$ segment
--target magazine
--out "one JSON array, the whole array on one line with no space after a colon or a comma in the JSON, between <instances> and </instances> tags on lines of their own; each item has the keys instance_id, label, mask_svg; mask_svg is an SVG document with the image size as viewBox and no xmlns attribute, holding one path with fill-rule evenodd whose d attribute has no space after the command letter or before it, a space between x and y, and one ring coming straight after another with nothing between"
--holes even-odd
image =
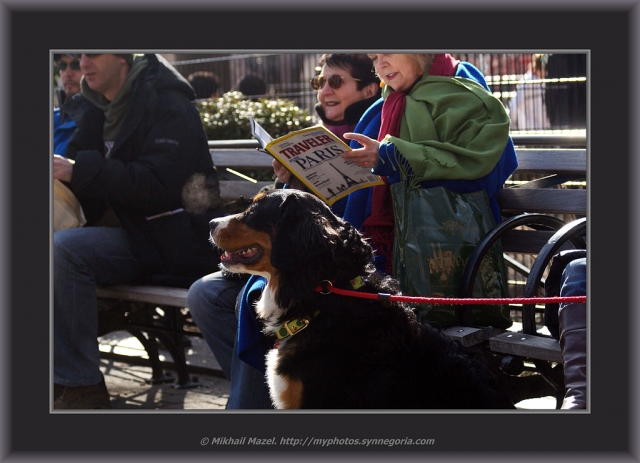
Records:
<instances>
[{"instance_id":1,"label":"magazine","mask_svg":"<svg viewBox=\"0 0 640 463\"><path fill-rule=\"evenodd\" d=\"M342 141L342 140L324 127L316 126L296 131L274 140L254 119L250 118L252 134L258 141L264 151L271 155L281 163L289 170L311 191L330 206L338 200L358 189L384 184L379 176L372 174L370 168L358 166L354 163L346 160L339 155L352 149Z\"/></svg>"}]
</instances>

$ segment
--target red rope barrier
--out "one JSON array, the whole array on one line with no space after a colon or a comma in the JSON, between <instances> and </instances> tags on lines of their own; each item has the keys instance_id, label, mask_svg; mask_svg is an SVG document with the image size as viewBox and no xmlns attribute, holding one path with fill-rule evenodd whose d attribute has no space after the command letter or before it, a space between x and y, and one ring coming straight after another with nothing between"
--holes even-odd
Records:
<instances>
[{"instance_id":1,"label":"red rope barrier","mask_svg":"<svg viewBox=\"0 0 640 463\"><path fill-rule=\"evenodd\" d=\"M342 295L375 300L421 304L446 305L491 305L514 304L526 304L567 303L582 303L586 302L586 296L545 297L515 298L449 298L427 297L420 297L393 295L378 293L365 293L337 288L329 284L326 288L321 286L316 287L315 291L325 294L332 293Z\"/></svg>"}]
</instances>

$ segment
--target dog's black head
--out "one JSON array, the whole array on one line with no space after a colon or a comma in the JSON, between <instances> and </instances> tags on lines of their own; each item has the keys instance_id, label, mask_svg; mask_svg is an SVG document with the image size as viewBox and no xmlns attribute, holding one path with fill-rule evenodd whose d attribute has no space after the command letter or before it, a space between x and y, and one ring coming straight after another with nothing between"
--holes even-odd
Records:
<instances>
[{"instance_id":1,"label":"dog's black head","mask_svg":"<svg viewBox=\"0 0 640 463\"><path fill-rule=\"evenodd\" d=\"M276 284L276 301L280 307L286 308L313 296L313 288L323 280L348 280L371 272L372 248L355 228L332 213L329 207L313 195L296 190L272 190L258 197L244 213L212 220L210 224L212 242L225 251L221 258L221 265L230 271L238 273L250 273L264 276Z\"/></svg>"}]
</instances>

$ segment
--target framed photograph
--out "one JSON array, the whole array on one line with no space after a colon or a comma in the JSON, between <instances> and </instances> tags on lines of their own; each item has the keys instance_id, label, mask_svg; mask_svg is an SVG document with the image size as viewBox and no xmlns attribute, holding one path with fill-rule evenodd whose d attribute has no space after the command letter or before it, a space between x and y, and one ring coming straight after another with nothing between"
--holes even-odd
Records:
<instances>
[{"instance_id":1,"label":"framed photograph","mask_svg":"<svg viewBox=\"0 0 640 463\"><path fill-rule=\"evenodd\" d=\"M638 193L631 174L640 174L634 154L638 146L638 93L632 81L639 58L633 38L639 17L637 3L598 4L566 0L550 4L496 2L479 6L474 3L450 1L426 6L405 2L392 5L331 2L311 8L284 2L266 5L241 1L210 4L193 0L175 4L137 0L130 2L45 5L37 2L4 0L0 20L7 66L0 75L0 101L4 117L0 132L5 161L2 239L3 263L0 293L4 296L2 357L3 457L46 462L72 454L86 461L182 459L239 459L348 458L366 461L429 459L453 461L536 459L563 462L608 457L638 462L638 400L634 394L638 386L638 314L632 310L638 287L636 262L640 256L633 238L638 220ZM521 52L586 49L590 57L587 130L589 246L588 300L591 326L591 407L588 413L529 412L525 413L390 412L338 413L150 410L132 412L119 410L58 414L49 410L52 285L51 235L49 230L51 169L50 82L51 50L87 48L171 53L182 51L278 51L403 50L422 49ZM337 444L303 453L291 444L304 437L331 439ZM390 438L389 446L365 450L349 444L353 439ZM237 448L203 445L204 440L219 436L235 439ZM406 443L418 439L433 439L433 445L416 450ZM250 437L275 444L250 447Z\"/></svg>"}]
</instances>

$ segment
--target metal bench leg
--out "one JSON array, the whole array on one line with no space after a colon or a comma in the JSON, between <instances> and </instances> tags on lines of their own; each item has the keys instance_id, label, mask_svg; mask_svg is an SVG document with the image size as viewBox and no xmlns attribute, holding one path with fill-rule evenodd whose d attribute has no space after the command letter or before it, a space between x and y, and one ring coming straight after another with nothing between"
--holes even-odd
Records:
<instances>
[{"instance_id":1,"label":"metal bench leg","mask_svg":"<svg viewBox=\"0 0 640 463\"><path fill-rule=\"evenodd\" d=\"M170 375L166 375L162 366L162 364L159 358L159 353L156 339L152 336L148 336L140 330L135 328L128 328L127 332L129 332L140 341L148 355L152 371L152 377L150 380L144 381L150 384L159 384L172 382L175 379Z\"/></svg>"},{"instance_id":2,"label":"metal bench leg","mask_svg":"<svg viewBox=\"0 0 640 463\"><path fill-rule=\"evenodd\" d=\"M184 348L180 346L176 335L163 333L156 333L156 337L162 343L172 356L178 377L177 381L173 386L177 388L192 388L201 385L191 379L188 372L188 367L186 363L186 357L184 352Z\"/></svg>"}]
</instances>

